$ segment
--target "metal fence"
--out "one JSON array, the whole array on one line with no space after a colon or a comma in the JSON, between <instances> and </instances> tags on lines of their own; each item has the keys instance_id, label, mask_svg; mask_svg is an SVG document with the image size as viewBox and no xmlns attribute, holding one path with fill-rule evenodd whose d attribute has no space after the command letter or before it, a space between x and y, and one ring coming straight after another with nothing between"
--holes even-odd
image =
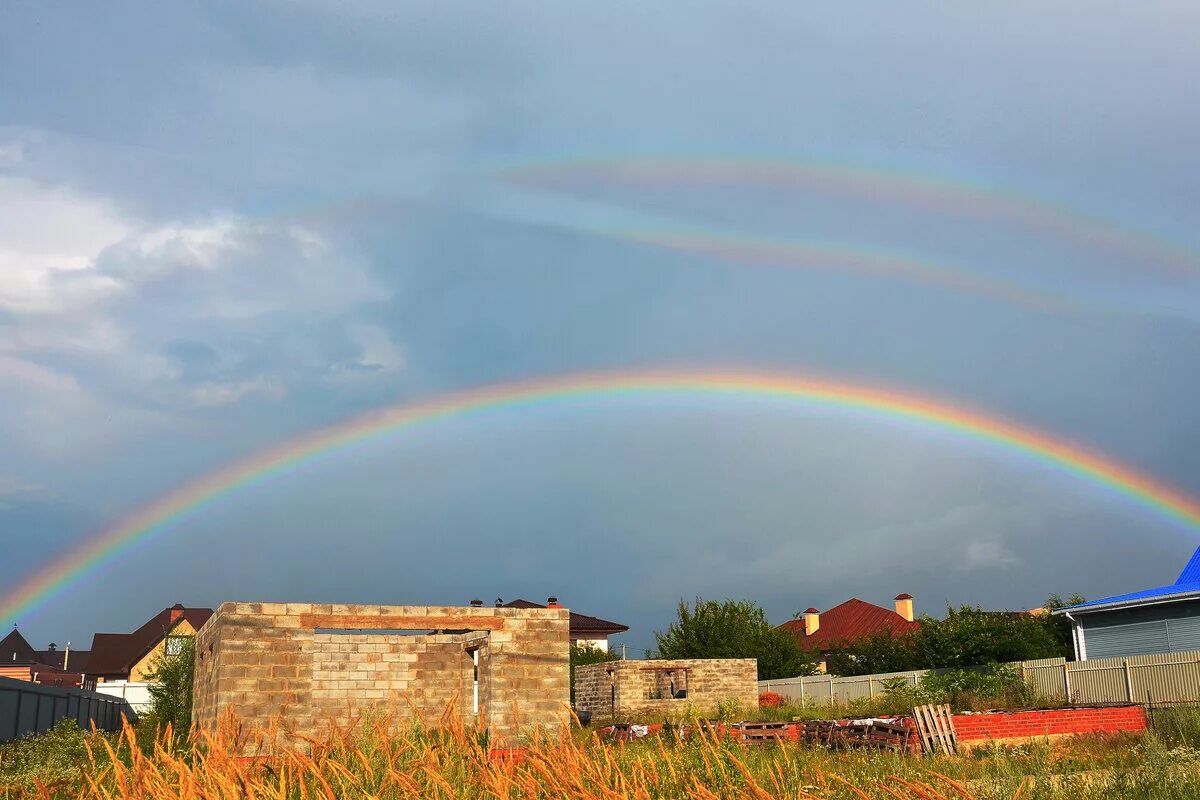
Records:
<instances>
[{"instance_id":1,"label":"metal fence","mask_svg":"<svg viewBox=\"0 0 1200 800\"><path fill-rule=\"evenodd\" d=\"M924 675L928 674L931 670L914 670L901 672L841 677L822 675L763 681L758 682L760 691L771 691L779 694L789 701L805 705L824 705L845 704L853 701L873 699L884 694L892 688L903 685L916 686Z\"/></svg>"},{"instance_id":2,"label":"metal fence","mask_svg":"<svg viewBox=\"0 0 1200 800\"><path fill-rule=\"evenodd\" d=\"M0 677L0 742L8 741L27 735L45 732L61 719L73 719L80 727L87 728L94 724L99 730L115 731L121 728L123 716L133 720L136 716L124 699L83 690L52 687L15 679Z\"/></svg>"},{"instance_id":3,"label":"metal fence","mask_svg":"<svg viewBox=\"0 0 1200 800\"><path fill-rule=\"evenodd\" d=\"M125 700L135 713L141 714L149 710L152 704L152 698L150 692L151 683L147 682L115 681L106 681L97 684L95 691L100 694Z\"/></svg>"},{"instance_id":4,"label":"metal fence","mask_svg":"<svg viewBox=\"0 0 1200 800\"><path fill-rule=\"evenodd\" d=\"M1012 664L1041 697L1079 705L1128 702L1161 704L1200 701L1200 650L1070 662L1060 658L1019 662ZM874 699L897 686L918 684L922 676L948 670L917 670L904 672L842 677L822 675L759 682L759 691L771 691L802 705L846 704L853 701Z\"/></svg>"}]
</instances>

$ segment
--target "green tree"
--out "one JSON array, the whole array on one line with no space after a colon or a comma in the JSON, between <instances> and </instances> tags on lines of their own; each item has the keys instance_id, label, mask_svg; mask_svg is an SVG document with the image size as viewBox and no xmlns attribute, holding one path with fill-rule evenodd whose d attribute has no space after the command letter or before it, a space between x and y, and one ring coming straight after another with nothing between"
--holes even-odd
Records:
<instances>
[{"instance_id":1,"label":"green tree","mask_svg":"<svg viewBox=\"0 0 1200 800\"><path fill-rule=\"evenodd\" d=\"M176 732L186 732L191 724L195 659L194 639L190 636L182 639L179 652L173 655L161 654L157 657L151 671L146 677L151 698L150 718L159 725L170 724Z\"/></svg>"},{"instance_id":2,"label":"green tree","mask_svg":"<svg viewBox=\"0 0 1200 800\"><path fill-rule=\"evenodd\" d=\"M666 659L712 658L757 658L759 679L775 679L813 674L815 665L790 633L770 625L763 610L752 601L727 600L723 602L709 601L697 598L693 608L681 599L678 607L676 620L664 632L655 632L656 648L655 657Z\"/></svg>"},{"instance_id":3,"label":"green tree","mask_svg":"<svg viewBox=\"0 0 1200 800\"><path fill-rule=\"evenodd\" d=\"M907 632L897 636L884 632L879 632L836 648L829 653L826 659L826 671L835 675L850 675L898 672L921 668L921 655L916 633Z\"/></svg>"},{"instance_id":4,"label":"green tree","mask_svg":"<svg viewBox=\"0 0 1200 800\"><path fill-rule=\"evenodd\" d=\"M1050 617L1055 634L1060 643L1060 655L1072 661L1075 657L1071 625L1069 620L1062 615ZM1059 594L1050 594L1043 605L1047 610L1052 611L1086 602L1085 598L1077 593L1072 593L1064 600Z\"/></svg>"},{"instance_id":5,"label":"green tree","mask_svg":"<svg viewBox=\"0 0 1200 800\"><path fill-rule=\"evenodd\" d=\"M588 645L579 645L573 642L570 646L570 694L571 702L574 703L575 697L575 675L576 667L591 664L620 660L617 654Z\"/></svg>"},{"instance_id":6,"label":"green tree","mask_svg":"<svg viewBox=\"0 0 1200 800\"><path fill-rule=\"evenodd\" d=\"M944 620L923 620L917 636L921 658L931 667L963 668L989 664L1053 657L1060 655L1061 647L1052 622L1047 615L1035 615L1013 612L992 612L965 605L957 609L950 608Z\"/></svg>"},{"instance_id":7,"label":"green tree","mask_svg":"<svg viewBox=\"0 0 1200 800\"><path fill-rule=\"evenodd\" d=\"M922 615L918 630L893 637L885 633L868 636L837 648L827 659L827 671L837 675L857 675L918 669L948 668L961 669L991 664L1055 657L1064 654L1058 619L1045 614L1037 615L1013 612L992 612L965 605L958 608L949 608L944 620Z\"/></svg>"}]
</instances>

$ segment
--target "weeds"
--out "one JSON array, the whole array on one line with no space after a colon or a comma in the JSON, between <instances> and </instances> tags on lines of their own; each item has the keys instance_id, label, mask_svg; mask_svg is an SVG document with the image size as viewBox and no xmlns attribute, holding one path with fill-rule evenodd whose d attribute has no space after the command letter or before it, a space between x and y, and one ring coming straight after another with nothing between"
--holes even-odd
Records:
<instances>
[{"instance_id":1,"label":"weeds","mask_svg":"<svg viewBox=\"0 0 1200 800\"><path fill-rule=\"evenodd\" d=\"M0 799L69 797L84 800L146 800L226 798L329 800L336 798L568 798L572 800L770 798L810 798L868 800L993 800L1016 797L1049 800L1081 797L1179 798L1200 796L1200 751L1155 737L1094 739L990 749L965 758L910 758L890 753L833 753L790 745L749 750L712 732L676 742L653 738L621 745L601 740L595 732L577 729L561 742L534 737L520 758L498 758L474 728L448 715L436 729L425 725L399 726L385 716L363 720L352 730L331 730L319 738L293 742L302 748L279 748L273 757L243 758L243 752L264 752L287 739L280 729L251 736L227 718L217 732L178 737L165 728L154 737L127 727L119 736L87 732L61 725L49 735L0 748Z\"/></svg>"}]
</instances>

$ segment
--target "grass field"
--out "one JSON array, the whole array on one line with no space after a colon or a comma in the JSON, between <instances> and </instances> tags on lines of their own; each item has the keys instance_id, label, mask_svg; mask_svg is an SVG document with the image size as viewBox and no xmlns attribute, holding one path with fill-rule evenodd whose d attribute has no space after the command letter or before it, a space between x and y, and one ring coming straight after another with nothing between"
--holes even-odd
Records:
<instances>
[{"instance_id":1,"label":"grass field","mask_svg":"<svg viewBox=\"0 0 1200 800\"><path fill-rule=\"evenodd\" d=\"M251 761L236 756L238 741L229 728L214 736L181 737L128 728L121 736L86 733L66 724L45 736L0 747L0 798L102 798L106 800L216 798L260 798L314 800L357 797L396 798L714 798L898 798L929 800L937 798L1200 798L1200 727L1194 714L1186 711L1177 718L1166 717L1157 732L1139 736L1088 737L1012 748L987 748L959 758L914 758L882 753L834 753L791 745L749 750L727 740L700 738L684 742L646 740L620 745L600 740L593 732L577 731L564 744L531 743L520 758L497 758L474 732L452 723L436 731L415 727L389 733L385 719L312 742L312 752Z\"/></svg>"}]
</instances>

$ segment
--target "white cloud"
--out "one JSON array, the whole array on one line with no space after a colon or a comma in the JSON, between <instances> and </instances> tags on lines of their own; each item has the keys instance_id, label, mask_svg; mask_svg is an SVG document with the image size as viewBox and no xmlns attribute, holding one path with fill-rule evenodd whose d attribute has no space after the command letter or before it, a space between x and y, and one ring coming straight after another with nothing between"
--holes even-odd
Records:
<instances>
[{"instance_id":1,"label":"white cloud","mask_svg":"<svg viewBox=\"0 0 1200 800\"><path fill-rule=\"evenodd\" d=\"M41 496L47 491L42 485L27 480L8 472L0 472L0 500L25 497Z\"/></svg>"},{"instance_id":2,"label":"white cloud","mask_svg":"<svg viewBox=\"0 0 1200 800\"><path fill-rule=\"evenodd\" d=\"M63 189L20 178L0 176L0 308L22 311L63 312L107 296L120 287L114 278L96 273L95 258L105 248L122 240L134 230L134 223L120 217L107 202Z\"/></svg>"},{"instance_id":3,"label":"white cloud","mask_svg":"<svg viewBox=\"0 0 1200 800\"><path fill-rule=\"evenodd\" d=\"M199 407L210 407L234 404L250 397L258 397L270 399L281 399L286 393L278 381L263 378L249 380L225 382L207 381L192 389L191 394L194 404Z\"/></svg>"},{"instance_id":4,"label":"white cloud","mask_svg":"<svg viewBox=\"0 0 1200 800\"><path fill-rule=\"evenodd\" d=\"M2 428L34 450L58 453L78 434L81 445L109 427L96 421L114 418L114 408L149 410L152 415L281 400L298 387L354 375L363 380L401 370L404 350L384 327L365 321L364 310L391 295L365 262L316 231L293 221L252 219L232 214L151 225L118 213L110 202L30 179L0 176L0 395L8 412Z\"/></svg>"}]
</instances>

